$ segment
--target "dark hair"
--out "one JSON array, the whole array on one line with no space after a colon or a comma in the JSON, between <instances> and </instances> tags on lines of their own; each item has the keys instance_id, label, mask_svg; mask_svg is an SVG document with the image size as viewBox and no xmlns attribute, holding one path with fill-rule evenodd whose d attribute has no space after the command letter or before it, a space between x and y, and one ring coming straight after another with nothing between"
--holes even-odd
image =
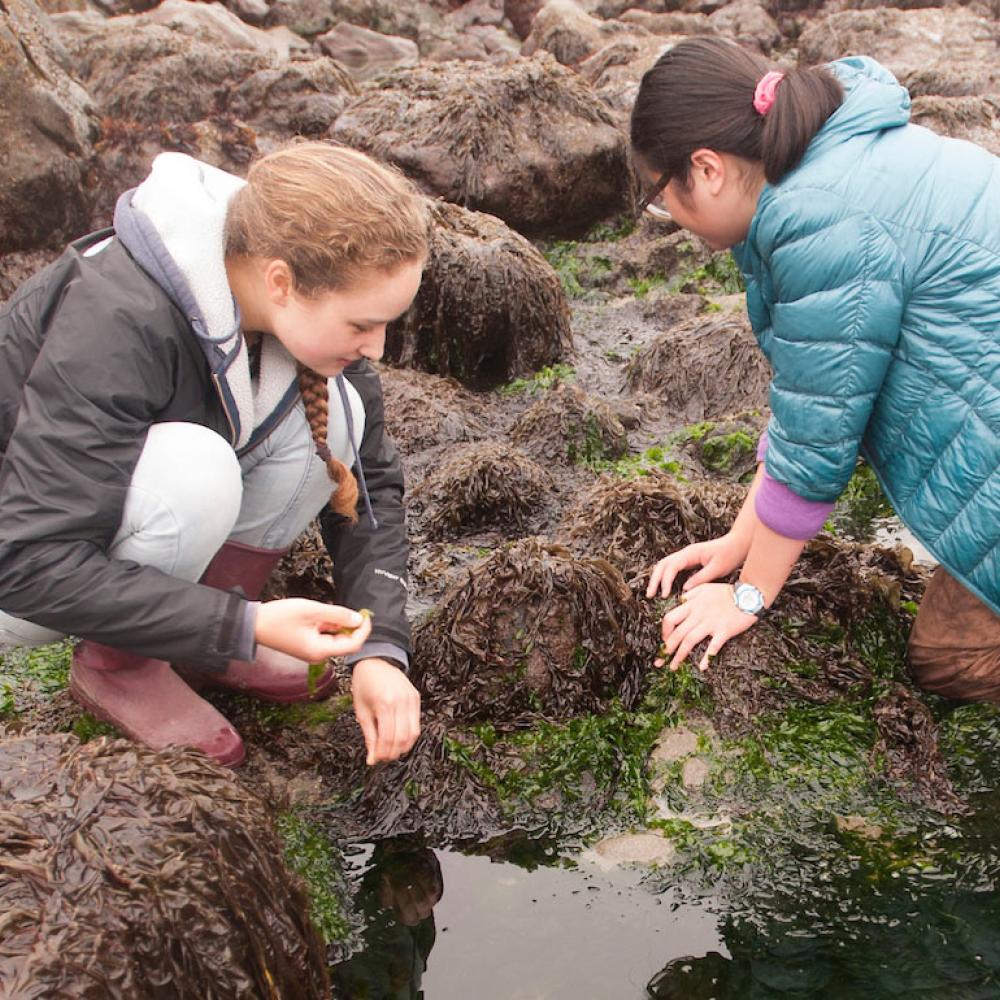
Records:
<instances>
[{"instance_id":1,"label":"dark hair","mask_svg":"<svg viewBox=\"0 0 1000 1000\"><path fill-rule=\"evenodd\" d=\"M765 59L723 38L699 37L685 40L665 52L643 76L631 116L631 142L634 153L651 169L687 184L691 153L702 147L762 163L767 182L776 183L799 163L810 141L843 100L843 89L835 77L822 66L788 70L776 90L774 104L764 116L754 108L754 93L758 82L771 67Z\"/></svg>"}]
</instances>

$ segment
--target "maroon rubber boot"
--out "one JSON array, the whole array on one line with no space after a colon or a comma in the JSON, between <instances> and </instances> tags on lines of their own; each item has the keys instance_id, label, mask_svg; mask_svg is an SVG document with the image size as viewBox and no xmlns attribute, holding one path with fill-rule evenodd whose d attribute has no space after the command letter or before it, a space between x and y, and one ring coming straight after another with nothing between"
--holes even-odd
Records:
<instances>
[{"instance_id":1,"label":"maroon rubber boot","mask_svg":"<svg viewBox=\"0 0 1000 1000\"><path fill-rule=\"evenodd\" d=\"M259 644L254 661L231 660L224 674L206 673L185 666L181 673L193 684L220 687L245 693L271 702L282 703L319 700L326 696L335 683L333 668L329 663L312 664ZM258 601L272 571L288 550L261 549L231 541L221 547L206 570L200 582L217 589L230 591L238 589L248 600Z\"/></svg>"},{"instance_id":2,"label":"maroon rubber boot","mask_svg":"<svg viewBox=\"0 0 1000 1000\"><path fill-rule=\"evenodd\" d=\"M74 699L96 717L113 724L131 739L157 751L172 745L194 747L224 765L235 767L245 760L245 750L241 737L225 717L188 686L165 661L143 657L90 641L77 644L72 659L69 688Z\"/></svg>"}]
</instances>

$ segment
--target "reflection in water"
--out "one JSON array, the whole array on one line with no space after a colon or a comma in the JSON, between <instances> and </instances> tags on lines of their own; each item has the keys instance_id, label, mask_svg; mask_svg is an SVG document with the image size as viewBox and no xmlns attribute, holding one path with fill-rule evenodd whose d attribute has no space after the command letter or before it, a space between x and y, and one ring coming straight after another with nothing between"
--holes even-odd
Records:
<instances>
[{"instance_id":1,"label":"reflection in water","mask_svg":"<svg viewBox=\"0 0 1000 1000\"><path fill-rule=\"evenodd\" d=\"M356 910L365 917L364 949L331 970L335 996L344 1000L423 1000L422 978L436 935L433 908L443 895L443 884L439 862L431 850L400 839L376 844L368 868L360 882L355 900Z\"/></svg>"}]
</instances>

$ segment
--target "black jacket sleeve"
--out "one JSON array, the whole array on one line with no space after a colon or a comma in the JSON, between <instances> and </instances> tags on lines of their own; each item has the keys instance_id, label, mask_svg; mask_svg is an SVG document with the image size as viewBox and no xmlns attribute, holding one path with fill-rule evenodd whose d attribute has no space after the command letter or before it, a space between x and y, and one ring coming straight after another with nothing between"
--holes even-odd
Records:
<instances>
[{"instance_id":1,"label":"black jacket sleeve","mask_svg":"<svg viewBox=\"0 0 1000 1000\"><path fill-rule=\"evenodd\" d=\"M121 522L126 494L148 430L174 394L183 347L176 337L162 335L184 321L158 290L145 280L120 283L90 276L68 280L56 289L34 294L34 304L14 299L0 314L0 338L17 337L19 329L32 326L45 337L22 386L4 386L4 394L19 393L19 406L0 466L0 608L10 614L56 630L145 655L212 666L222 665L233 655L246 605L240 597L177 579L158 570L107 556Z\"/></svg>"},{"instance_id":2,"label":"black jacket sleeve","mask_svg":"<svg viewBox=\"0 0 1000 1000\"><path fill-rule=\"evenodd\" d=\"M326 507L320 517L323 538L333 562L335 586L340 603L354 609L369 608L373 613L373 628L369 643L391 643L410 653L410 629L406 614L408 543L403 502L404 487L402 469L396 447L385 432L382 390L378 373L368 361L361 361L345 369L345 376L361 396L366 412L365 430L359 456L378 527L373 526L365 508L363 494L359 495L357 524L352 525ZM331 407L339 404L339 400L331 399Z\"/></svg>"}]
</instances>

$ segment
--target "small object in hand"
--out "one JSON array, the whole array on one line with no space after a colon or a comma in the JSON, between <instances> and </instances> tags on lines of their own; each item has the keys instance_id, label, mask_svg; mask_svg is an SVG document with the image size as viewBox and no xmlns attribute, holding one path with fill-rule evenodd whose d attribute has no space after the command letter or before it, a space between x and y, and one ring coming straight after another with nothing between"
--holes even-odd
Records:
<instances>
[{"instance_id":1,"label":"small object in hand","mask_svg":"<svg viewBox=\"0 0 1000 1000\"><path fill-rule=\"evenodd\" d=\"M364 624L362 623L354 627L338 627L332 630L329 634L338 635L351 635ZM363 618L373 620L373 613L370 609L362 608L358 612Z\"/></svg>"}]
</instances>

